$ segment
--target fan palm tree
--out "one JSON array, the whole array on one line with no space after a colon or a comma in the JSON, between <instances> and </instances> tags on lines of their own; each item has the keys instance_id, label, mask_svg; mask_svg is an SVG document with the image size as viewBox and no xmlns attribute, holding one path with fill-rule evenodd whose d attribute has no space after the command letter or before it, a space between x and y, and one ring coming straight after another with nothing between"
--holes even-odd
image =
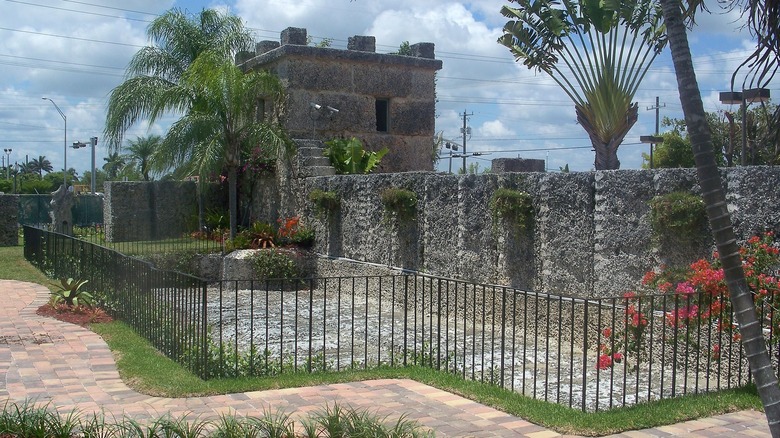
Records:
<instances>
[{"instance_id":1,"label":"fan palm tree","mask_svg":"<svg viewBox=\"0 0 780 438\"><path fill-rule=\"evenodd\" d=\"M235 237L237 225L237 182L242 153L259 147L272 158L290 150L291 144L278 124L260 119L259 111L261 102L281 102L282 90L281 82L273 75L264 71L252 71L245 73L231 61L218 52L209 51L200 55L183 75L179 86L171 89L170 94L177 94L183 105L190 109L186 115L172 125L156 154L165 162L170 163L182 170L201 175L200 181L210 173L227 169L229 189L230 229L231 237Z\"/></svg>"},{"instance_id":2,"label":"fan palm tree","mask_svg":"<svg viewBox=\"0 0 780 438\"><path fill-rule=\"evenodd\" d=\"M637 120L638 108L632 100L646 72L666 41L659 23L661 14L653 0L636 0L616 2L604 2L597 0L511 0L517 7L504 6L500 12L510 20L504 26L503 35L498 41L509 49L518 61L522 61L527 67L545 72L559 85L574 103L578 121L588 133L595 151L595 166L596 170L620 168L617 151L625 136Z\"/></svg>"},{"instance_id":3,"label":"fan palm tree","mask_svg":"<svg viewBox=\"0 0 780 438\"><path fill-rule=\"evenodd\" d=\"M29 166L29 170L32 172L37 172L40 178L44 177L43 176L43 172L49 173L49 172L53 171L53 167L50 161L43 156L39 156L37 159L35 158L30 161Z\"/></svg>"},{"instance_id":4,"label":"fan palm tree","mask_svg":"<svg viewBox=\"0 0 780 438\"><path fill-rule=\"evenodd\" d=\"M746 282L740 255L712 145L711 135L696 78L680 2L673 0L660 0L677 79L680 98L692 145L698 178L714 238L738 324L742 343L763 404L772 436L780 438L780 388L772 366L751 293Z\"/></svg>"},{"instance_id":5,"label":"fan palm tree","mask_svg":"<svg viewBox=\"0 0 780 438\"><path fill-rule=\"evenodd\" d=\"M130 141L127 148L128 152L126 156L129 165L133 166L142 176L144 181L150 181L149 173L155 169L153 165L153 156L162 141L162 136L152 135L147 137L137 137L135 141Z\"/></svg>"},{"instance_id":6,"label":"fan palm tree","mask_svg":"<svg viewBox=\"0 0 780 438\"><path fill-rule=\"evenodd\" d=\"M179 9L173 9L153 20L146 32L153 45L145 47L134 55L126 71L127 79L110 93L104 136L108 145L115 150L119 148L126 130L140 120L147 120L151 124L167 112L186 112L190 109L185 106L180 96L168 92L179 83L181 77L190 65L204 50L213 50L231 60L237 51L251 47L252 38L238 17L222 14L215 10L205 9L198 15L194 17Z\"/></svg>"}]
</instances>

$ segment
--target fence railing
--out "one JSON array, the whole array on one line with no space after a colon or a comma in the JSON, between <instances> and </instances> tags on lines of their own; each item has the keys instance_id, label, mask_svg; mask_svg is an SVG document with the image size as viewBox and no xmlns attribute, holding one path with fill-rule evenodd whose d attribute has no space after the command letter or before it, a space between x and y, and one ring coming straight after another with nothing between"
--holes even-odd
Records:
<instances>
[{"instance_id":1,"label":"fence railing","mask_svg":"<svg viewBox=\"0 0 780 438\"><path fill-rule=\"evenodd\" d=\"M151 341L156 347L203 378L239 376L268 376L286 372L313 372L391 366L422 365L505 388L531 397L587 411L595 411L653 400L743 386L751 380L729 307L725 306L705 319L691 319L692 302L703 297L664 295L594 299L579 299L413 274L366 277L336 277L280 281L222 281L209 284L185 275L157 270L147 264L103 248L60 235L25 227L25 256L51 275L79 276L105 292L110 309ZM767 341L774 358L777 353L777 339L767 323Z\"/></svg>"},{"instance_id":2,"label":"fence railing","mask_svg":"<svg viewBox=\"0 0 780 438\"><path fill-rule=\"evenodd\" d=\"M205 359L208 352L207 347L206 283L201 279L178 272L157 269L150 263L89 242L39 228L24 226L24 253L27 260L51 278L70 277L88 281L82 289L93 293L102 306L114 317L128 323L137 333L150 341L152 345L168 357L180 363L198 376L207 376Z\"/></svg>"}]
</instances>

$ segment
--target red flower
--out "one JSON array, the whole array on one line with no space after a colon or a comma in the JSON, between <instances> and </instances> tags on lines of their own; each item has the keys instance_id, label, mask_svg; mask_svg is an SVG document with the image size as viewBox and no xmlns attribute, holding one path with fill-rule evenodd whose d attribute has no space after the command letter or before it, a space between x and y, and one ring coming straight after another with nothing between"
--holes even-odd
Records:
<instances>
[{"instance_id":1,"label":"red flower","mask_svg":"<svg viewBox=\"0 0 780 438\"><path fill-rule=\"evenodd\" d=\"M611 356L607 355L601 355L597 363L597 368L601 370L604 370L611 367L613 364L613 360Z\"/></svg>"}]
</instances>

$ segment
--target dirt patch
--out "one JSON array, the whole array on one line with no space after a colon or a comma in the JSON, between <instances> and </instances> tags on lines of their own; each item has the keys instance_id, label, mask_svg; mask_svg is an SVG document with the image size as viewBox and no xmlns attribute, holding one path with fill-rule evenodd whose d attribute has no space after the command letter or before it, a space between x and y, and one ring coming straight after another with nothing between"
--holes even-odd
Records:
<instances>
[{"instance_id":1,"label":"dirt patch","mask_svg":"<svg viewBox=\"0 0 780 438\"><path fill-rule=\"evenodd\" d=\"M101 323L110 322L114 319L100 308L91 308L84 306L69 306L62 304L54 306L48 303L39 307L36 312L39 315L53 318L62 321L78 325L87 328L93 323Z\"/></svg>"}]
</instances>

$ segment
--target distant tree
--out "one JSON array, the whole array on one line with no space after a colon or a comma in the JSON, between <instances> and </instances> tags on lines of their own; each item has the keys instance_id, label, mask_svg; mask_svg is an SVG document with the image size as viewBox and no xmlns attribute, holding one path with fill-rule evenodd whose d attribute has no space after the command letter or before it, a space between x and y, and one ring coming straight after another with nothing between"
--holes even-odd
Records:
<instances>
[{"instance_id":1,"label":"distant tree","mask_svg":"<svg viewBox=\"0 0 780 438\"><path fill-rule=\"evenodd\" d=\"M126 154L127 166L140 173L144 181L150 181L149 175L153 168L153 158L155 151L159 148L162 141L162 137L155 135L145 137L137 137L135 141L131 141L127 148L128 154Z\"/></svg>"},{"instance_id":2,"label":"distant tree","mask_svg":"<svg viewBox=\"0 0 780 438\"><path fill-rule=\"evenodd\" d=\"M29 163L29 170L32 172L37 172L40 178L44 177L43 176L43 172L49 173L49 172L53 171L53 167L50 161L43 156L39 156L36 160L36 158L32 159Z\"/></svg>"},{"instance_id":3,"label":"distant tree","mask_svg":"<svg viewBox=\"0 0 780 438\"><path fill-rule=\"evenodd\" d=\"M413 56L415 54L414 53L409 42L410 41L403 41L400 45L398 50L395 52L391 52L390 54L409 56Z\"/></svg>"},{"instance_id":4,"label":"distant tree","mask_svg":"<svg viewBox=\"0 0 780 438\"><path fill-rule=\"evenodd\" d=\"M118 152L111 152L105 157L103 159L105 162L102 169L106 172L106 176L108 180L116 180L120 172L125 165L125 157Z\"/></svg>"}]
</instances>

